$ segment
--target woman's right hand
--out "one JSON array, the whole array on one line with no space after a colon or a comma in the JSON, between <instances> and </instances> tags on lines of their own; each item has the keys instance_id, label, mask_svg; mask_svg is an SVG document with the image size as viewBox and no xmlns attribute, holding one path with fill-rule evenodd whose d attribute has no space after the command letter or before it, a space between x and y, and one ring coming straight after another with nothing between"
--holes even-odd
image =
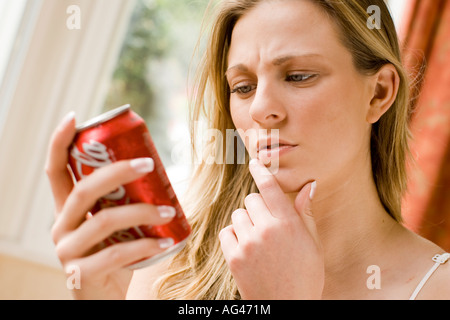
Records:
<instances>
[{"instance_id":1,"label":"woman's right hand","mask_svg":"<svg viewBox=\"0 0 450 320\"><path fill-rule=\"evenodd\" d=\"M174 211L145 204L140 204L104 209L87 220L87 212L96 202L100 198L110 193L119 187L132 182L144 176L153 170L151 159L139 159L116 162L106 167L99 169L75 185L68 170L68 150L76 133L74 114L68 114L55 131L52 137L49 149L46 166L46 172L49 178L55 202L55 221L52 231L53 240L56 246L56 252L65 270L72 276L72 271L77 270L80 277L79 281L81 288L72 290L76 299L124 299L132 276L132 271L126 268L132 263L161 253L173 244L173 239L142 239L118 244L104 248L103 241L115 232L128 229L140 225L163 225L168 223L174 218Z\"/></svg>"}]
</instances>

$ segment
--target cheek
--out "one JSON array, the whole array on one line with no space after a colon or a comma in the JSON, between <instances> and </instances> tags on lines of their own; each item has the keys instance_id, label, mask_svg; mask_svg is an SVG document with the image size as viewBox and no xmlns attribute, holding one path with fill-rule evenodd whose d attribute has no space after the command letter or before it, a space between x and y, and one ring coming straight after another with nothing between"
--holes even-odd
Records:
<instances>
[{"instance_id":1,"label":"cheek","mask_svg":"<svg viewBox=\"0 0 450 320\"><path fill-rule=\"evenodd\" d=\"M232 120L234 124L237 129L240 127L242 120L242 111L240 110L236 107L234 105L231 101L230 103L230 112Z\"/></svg>"},{"instance_id":2,"label":"cheek","mask_svg":"<svg viewBox=\"0 0 450 320\"><path fill-rule=\"evenodd\" d=\"M244 143L245 147L252 157L255 157L255 152L250 145L250 141L256 141L254 136L251 135L252 131L250 130L253 126L252 118L251 120L248 110L244 106L237 107L230 104L230 110L231 116L234 126L241 138ZM252 138L246 138L248 133Z\"/></svg>"},{"instance_id":3,"label":"cheek","mask_svg":"<svg viewBox=\"0 0 450 320\"><path fill-rule=\"evenodd\" d=\"M230 111L232 120L234 125L237 130L241 130L246 131L254 127L254 122L250 116L248 106L241 104L242 105L237 105L231 102L230 107Z\"/></svg>"},{"instance_id":4,"label":"cheek","mask_svg":"<svg viewBox=\"0 0 450 320\"><path fill-rule=\"evenodd\" d=\"M304 97L305 108L300 108L296 116L299 130L308 137L309 143L318 157L322 157L326 156L329 159L340 154L347 157L350 153L359 152L367 140L367 131L370 135L370 129L364 117L363 107L357 96L348 89L348 87L333 85L324 90L309 97Z\"/></svg>"}]
</instances>

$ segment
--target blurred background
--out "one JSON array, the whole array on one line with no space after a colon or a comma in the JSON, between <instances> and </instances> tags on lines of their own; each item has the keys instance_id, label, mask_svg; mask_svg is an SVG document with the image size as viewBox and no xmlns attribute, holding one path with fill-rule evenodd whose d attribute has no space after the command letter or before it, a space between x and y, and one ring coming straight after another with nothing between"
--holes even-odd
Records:
<instances>
[{"instance_id":1,"label":"blurred background","mask_svg":"<svg viewBox=\"0 0 450 320\"><path fill-rule=\"evenodd\" d=\"M183 150L189 142L187 115L188 70L191 62L195 65L194 51L208 0L0 0L0 137L0 299L70 299L71 295L66 286L66 279L56 258L49 231L53 223L53 201L44 168L48 142L52 132L61 119L70 111L76 112L78 122L82 122L102 112L128 103L145 118L177 194L182 195L190 167ZM389 2L404 48L405 63L416 83L412 128L415 139L412 146L416 164L410 167L411 177L409 192L404 201L405 225L450 250L450 90L450 0L390 0Z\"/></svg>"}]
</instances>

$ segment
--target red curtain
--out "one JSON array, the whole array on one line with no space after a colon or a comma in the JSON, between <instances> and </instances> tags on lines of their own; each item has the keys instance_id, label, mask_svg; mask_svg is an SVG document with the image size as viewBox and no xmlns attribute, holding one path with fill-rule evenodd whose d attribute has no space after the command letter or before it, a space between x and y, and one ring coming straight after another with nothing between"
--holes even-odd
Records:
<instances>
[{"instance_id":1,"label":"red curtain","mask_svg":"<svg viewBox=\"0 0 450 320\"><path fill-rule=\"evenodd\" d=\"M445 249L450 251L450 0L409 0L406 16L401 35L405 63L411 74L417 81L418 86L412 93L418 98L414 100L415 109L412 115L411 124L414 139L411 145L412 151L415 161L409 168L410 173L409 190L403 202L405 223L407 227L436 243Z\"/></svg>"}]
</instances>

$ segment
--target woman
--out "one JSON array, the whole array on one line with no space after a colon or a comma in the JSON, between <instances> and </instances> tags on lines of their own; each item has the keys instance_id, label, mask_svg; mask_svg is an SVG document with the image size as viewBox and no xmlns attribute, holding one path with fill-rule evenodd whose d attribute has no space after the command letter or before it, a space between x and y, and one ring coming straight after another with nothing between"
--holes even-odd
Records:
<instances>
[{"instance_id":1,"label":"woman","mask_svg":"<svg viewBox=\"0 0 450 320\"><path fill-rule=\"evenodd\" d=\"M450 299L450 268L444 256L430 279L423 277L433 265L432 256L445 253L442 249L405 229L401 224L401 201L406 185L405 163L408 155L409 84L402 65L396 31L383 0L265 0L221 0L199 74L192 116L193 123L205 117L213 127L224 133L228 130L268 132L256 140L242 137L249 155L259 159L246 164L202 164L197 168L185 204L193 229L192 238L184 250L170 261L131 274L123 266L164 249L165 242L148 239L119 245L99 251L94 246L114 231L141 224L162 224L170 220L152 206L138 205L107 210L85 221L86 211L95 200L120 185L138 178L152 168L145 159L114 164L97 172L74 188L66 169L67 160L66 151L75 133L75 121L72 114L59 126L51 142L47 170L54 192L57 215L53 233L58 255L64 266L76 264L81 269L82 289L74 292L77 298L240 299L409 299ZM380 9L381 29L368 27L368 8L374 4ZM210 142L206 154L220 154L220 143ZM270 160L275 166L266 167L261 160Z\"/></svg>"}]
</instances>

